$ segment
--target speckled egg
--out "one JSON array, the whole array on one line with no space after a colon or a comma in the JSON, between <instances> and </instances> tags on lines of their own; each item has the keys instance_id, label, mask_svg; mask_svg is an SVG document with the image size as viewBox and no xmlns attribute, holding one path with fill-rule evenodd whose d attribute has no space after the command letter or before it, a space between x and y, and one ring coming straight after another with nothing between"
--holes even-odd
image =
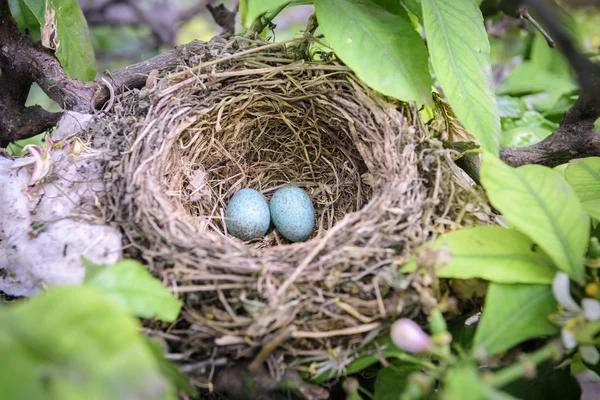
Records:
<instances>
[{"instance_id":1,"label":"speckled egg","mask_svg":"<svg viewBox=\"0 0 600 400\"><path fill-rule=\"evenodd\" d=\"M225 213L227 232L237 238L245 241L262 237L266 234L270 224L270 213L268 204L262 194L253 189L245 188L234 194L230 200Z\"/></svg>"},{"instance_id":2,"label":"speckled egg","mask_svg":"<svg viewBox=\"0 0 600 400\"><path fill-rule=\"evenodd\" d=\"M304 241L309 238L314 228L315 222L315 214L313 205L310 198L305 191L297 187L283 187L275 192L272 197L269 206L273 223L278 232L287 239L292 242L297 242Z\"/></svg>"}]
</instances>

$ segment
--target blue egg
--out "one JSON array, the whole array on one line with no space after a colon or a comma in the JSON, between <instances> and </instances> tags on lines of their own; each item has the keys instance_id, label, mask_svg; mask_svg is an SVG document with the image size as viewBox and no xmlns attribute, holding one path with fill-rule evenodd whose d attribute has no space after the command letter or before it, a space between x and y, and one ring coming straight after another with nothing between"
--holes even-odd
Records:
<instances>
[{"instance_id":1,"label":"blue egg","mask_svg":"<svg viewBox=\"0 0 600 400\"><path fill-rule=\"evenodd\" d=\"M262 194L253 189L245 188L234 194L230 200L225 213L226 225L228 233L240 239L245 241L257 238L264 237L270 225L270 213L268 204Z\"/></svg>"},{"instance_id":2,"label":"blue egg","mask_svg":"<svg viewBox=\"0 0 600 400\"><path fill-rule=\"evenodd\" d=\"M315 214L313 205L309 197L305 191L297 187L283 187L275 192L271 198L269 206L273 223L278 232L287 239L292 242L297 242L304 241L309 238L314 228L315 222Z\"/></svg>"}]
</instances>

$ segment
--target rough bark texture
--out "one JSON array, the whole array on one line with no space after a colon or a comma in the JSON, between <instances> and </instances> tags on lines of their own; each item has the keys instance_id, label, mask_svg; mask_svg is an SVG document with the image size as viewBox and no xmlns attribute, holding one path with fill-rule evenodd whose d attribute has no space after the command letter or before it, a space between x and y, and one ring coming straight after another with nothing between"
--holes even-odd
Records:
<instances>
[{"instance_id":1,"label":"rough bark texture","mask_svg":"<svg viewBox=\"0 0 600 400\"><path fill-rule=\"evenodd\" d=\"M593 97L583 93L572 107L566 111L562 122L557 130L542 142L527 148L519 149L503 148L500 152L501 159L511 166L518 166L528 164L539 164L552 167L565 163L572 159L594 156L600 156L600 135L594 130L594 122L600 115L600 111Z\"/></svg>"},{"instance_id":2,"label":"rough bark texture","mask_svg":"<svg viewBox=\"0 0 600 400\"><path fill-rule=\"evenodd\" d=\"M44 48L40 43L35 43L26 35L19 31L10 14L7 0L0 0L0 66L2 73L0 77L0 146L5 146L12 141L33 136L55 125L62 113L48 113L39 106L24 107L32 82L36 82L44 92L64 109L87 113L94 113L109 99L110 93L102 78L88 83L69 78L65 73L51 50ZM184 63L184 59L196 54L204 54L205 44L198 41L193 41L154 58L106 73L104 79L110 83L117 94L123 91L141 87L145 84L148 74L153 70L163 71L172 70Z\"/></svg>"}]
</instances>

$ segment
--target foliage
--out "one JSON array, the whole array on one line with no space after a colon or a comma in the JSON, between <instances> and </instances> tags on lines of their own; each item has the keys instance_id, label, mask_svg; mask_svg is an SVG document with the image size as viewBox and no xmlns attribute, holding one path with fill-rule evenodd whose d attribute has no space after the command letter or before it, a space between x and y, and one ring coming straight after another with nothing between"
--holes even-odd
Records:
<instances>
[{"instance_id":1,"label":"foliage","mask_svg":"<svg viewBox=\"0 0 600 400\"><path fill-rule=\"evenodd\" d=\"M93 264L87 260L83 259L87 271L84 283L88 286L97 288L115 303L122 307L125 311L142 318L151 318L156 317L164 321L173 322L178 316L183 303L174 297L159 281L152 277L150 273L137 262L133 260L123 260L111 266Z\"/></svg>"},{"instance_id":2,"label":"foliage","mask_svg":"<svg viewBox=\"0 0 600 400\"><path fill-rule=\"evenodd\" d=\"M23 301L13 305L0 307L0 357L8 362L0 363L0 384L4 398L33 398L68 399L92 398L101 399L128 398L161 399L177 399L177 388L194 395L194 390L175 366L165 359L158 343L146 338L139 332L140 324L123 306L123 299L130 299L127 303L135 313L164 315L171 320L180 306L158 304L159 301L169 304L177 300L165 298L163 286L152 278L145 276L146 270L137 262L125 260L112 267L99 267L93 276L88 271L88 278L82 287L70 286L54 288L28 301ZM129 283L131 278L141 277L139 285L143 288L161 286L156 298L147 293L131 302L132 294L128 285L115 285L112 278L126 269L123 279Z\"/></svg>"},{"instance_id":3,"label":"foliage","mask_svg":"<svg viewBox=\"0 0 600 400\"><path fill-rule=\"evenodd\" d=\"M485 308L474 339L475 346L482 346L487 355L493 355L506 350L527 339L552 335L559 333L559 328L548 321L547 317L556 311L557 306L553 296L550 286L544 285L503 284L491 283L488 289Z\"/></svg>"},{"instance_id":4,"label":"foliage","mask_svg":"<svg viewBox=\"0 0 600 400\"><path fill-rule=\"evenodd\" d=\"M558 268L564 271L581 284L584 280L584 268L583 261L589 235L590 221L574 191L562 177L553 170L537 165L528 165L516 169L508 167L493 155L486 155L481 170L481 180L492 205L502 212L511 224L534 240L553 260Z\"/></svg>"},{"instance_id":5,"label":"foliage","mask_svg":"<svg viewBox=\"0 0 600 400\"><path fill-rule=\"evenodd\" d=\"M424 43L412 26L410 19L398 2L395 7L382 7L375 3L362 2L357 0L315 0L315 9L320 28L328 39L339 57L366 83L383 94L409 101L416 101L420 103L429 103L431 80L427 67L427 55Z\"/></svg>"},{"instance_id":6,"label":"foliage","mask_svg":"<svg viewBox=\"0 0 600 400\"><path fill-rule=\"evenodd\" d=\"M428 41L428 46L436 76L440 83L448 100L459 119L465 126L480 142L483 148L497 154L500 129L499 117L491 79L490 48L481 13L475 2L462 2L459 7L456 2L451 0L422 0L424 26Z\"/></svg>"},{"instance_id":7,"label":"foliage","mask_svg":"<svg viewBox=\"0 0 600 400\"><path fill-rule=\"evenodd\" d=\"M94 52L89 36L87 23L77 0L12 0L11 5L11 10L21 28L27 28L32 31L37 32L49 22L53 23L56 27L56 40L59 44L56 49L56 56L64 70L70 77L85 81L94 79L96 74L96 64ZM55 10L55 18L51 18L46 12L48 10Z\"/></svg>"}]
</instances>

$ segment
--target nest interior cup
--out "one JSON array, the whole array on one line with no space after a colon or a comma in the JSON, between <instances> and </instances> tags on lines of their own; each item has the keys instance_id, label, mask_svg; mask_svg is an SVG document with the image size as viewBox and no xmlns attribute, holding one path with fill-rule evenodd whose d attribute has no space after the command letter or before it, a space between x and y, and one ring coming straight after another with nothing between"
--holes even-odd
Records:
<instances>
[{"instance_id":1,"label":"nest interior cup","mask_svg":"<svg viewBox=\"0 0 600 400\"><path fill-rule=\"evenodd\" d=\"M296 56L306 43L299 41L292 46L249 42L243 38L209 41L203 57L192 55L183 71L163 78L155 88L144 89L123 99L114 112L114 120L100 129L110 138L106 178L111 217L121 225L136 256L144 259L187 304L179 329L179 350L192 349L194 354L209 354L216 345L219 352L236 357L255 355L258 349L275 340L284 354L309 355L329 360L332 347L348 352L370 332L382 329L381 321L390 316L415 315L423 308L419 294L410 288L411 282L396 271L408 259L411 250L436 234L479 222L470 217L485 202L455 170L449 154L421 123L415 106L390 101L368 90L346 66L336 61L305 61ZM316 228L307 242L291 243L274 233L246 244L225 233L224 210L233 193L247 186L269 196L285 184L301 187L307 192L315 206Z\"/></svg>"}]
</instances>

